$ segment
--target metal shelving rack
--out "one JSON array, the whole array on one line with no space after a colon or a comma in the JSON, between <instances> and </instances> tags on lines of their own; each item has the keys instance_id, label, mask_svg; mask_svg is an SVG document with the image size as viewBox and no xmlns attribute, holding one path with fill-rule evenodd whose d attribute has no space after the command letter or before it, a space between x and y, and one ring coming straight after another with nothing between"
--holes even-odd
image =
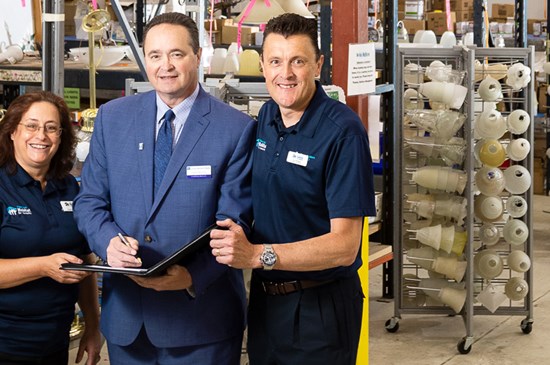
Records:
<instances>
[{"instance_id":1,"label":"metal shelving rack","mask_svg":"<svg viewBox=\"0 0 550 365\"><path fill-rule=\"evenodd\" d=\"M474 257L485 248L479 237L479 228L483 222L474 214L475 197L478 193L474 183L475 175L481 166L474 156L474 144L479 141L474 132L474 121L486 105L474 91L478 88L481 79L476 76L475 60L483 64L501 63L509 65L520 62L529 67L533 66L535 51L531 48L466 48L456 47L452 49L426 49L404 48L398 50L396 86L396 124L393 137L396 142L393 149L393 167L394 215L392 223L394 230L393 290L395 303L395 315L385 323L388 332L397 332L402 314L457 314L463 317L466 334L457 344L458 352L465 354L469 353L474 342L473 331L473 316L478 315L525 315L520 325L522 332L531 333L533 321L533 297L531 288L526 296L520 301L505 300L493 313L476 301L476 298L489 283L502 288L512 276L521 276L531 287L533 274L533 268L522 274L514 273L506 263L501 274L490 280L484 280L474 271ZM415 300L426 293L410 283L418 278L430 278L433 272L424 268L408 254L410 249L425 246L411 240L411 231L430 223L414 221L415 213L406 201L411 194L419 193L426 194L428 190L414 183L408 173L427 165L426 160L419 153L408 148L405 137L415 133L420 136L424 134L424 130L405 123L405 112L403 96L406 88L416 89L420 86L404 82L403 69L410 62L421 66L421 74L431 62L436 60L440 61L456 70L465 72L463 84L469 91L460 110L466 117L464 124L457 134L466 141L464 162L454 167L465 172L468 181L462 195L466 202L466 217L462 226L456 231L463 229L466 233L466 245L459 259L467 262L464 278L459 282L465 289L465 302L458 314L451 307L430 301ZM501 112L506 117L514 109L520 108L528 112L530 116L534 115L533 100L534 94L532 81L520 91L514 91L503 83L503 101L508 109ZM504 215L495 222L499 229L499 242L493 247L503 259L515 248L502 238L502 228L508 218L508 212L504 210ZM505 135L501 141L505 146L511 139L524 138L532 143L533 139L533 123L523 135ZM533 251L532 234L520 248L531 258ZM520 164L532 172L533 158L531 152L525 160L511 164ZM530 207L522 219L532 233L532 220ZM532 187L521 195L529 208L532 202ZM419 110L429 101L421 97ZM505 191L501 196L504 202L511 195ZM456 222L447 221L443 225L451 223L457 226Z\"/></svg>"},{"instance_id":2,"label":"metal shelving rack","mask_svg":"<svg viewBox=\"0 0 550 365\"><path fill-rule=\"evenodd\" d=\"M507 117L511 111L519 109L525 110L531 117L531 123L526 132L520 135L507 134L499 141L504 144L508 143L514 139L525 138L533 147L534 135L534 81L532 80L528 85L520 91L513 91L510 87L503 85L503 102L506 106L506 111L501 113ZM494 48L487 48L477 49L475 53L475 59L481 63L486 62L490 64L501 63L509 66L520 62L532 69L534 62L534 47L528 48L506 48L502 49ZM522 315L527 316L521 322L520 327L524 333L531 333L533 321L533 292L532 288L533 278L533 270L532 268L523 275L529 287L529 292L523 301L506 301L493 313L497 315ZM504 259L514 249L521 248L531 259L533 255L533 240L532 209L529 208L524 216L520 218L527 226L530 234L525 243L517 247L509 244L502 239L493 247ZM513 276L519 276L514 274L508 265L504 265L503 273L491 281L496 285L503 285ZM512 195L524 197L528 207L532 207L533 191L531 186L524 194L511 194L505 191L501 196L505 202ZM526 158L518 162L510 161L512 165L519 165L525 167L529 172L533 172L533 152L531 151ZM473 285L474 295L478 295L486 284L481 278L474 278ZM475 305L474 310L474 315L488 315L493 314L481 305ZM478 250L484 248L477 235L473 241L474 249ZM494 223L501 230L506 222L505 218ZM477 91L480 82L476 82L474 86ZM476 228L481 224L476 220Z\"/></svg>"},{"instance_id":3,"label":"metal shelving rack","mask_svg":"<svg viewBox=\"0 0 550 365\"><path fill-rule=\"evenodd\" d=\"M412 293L403 289L405 283L404 274L420 277L424 276L425 270L407 260L407 244L410 240L406 216L410 214L403 201L407 194L427 191L411 182L409 172L422 166L423 162L403 146L404 135L413 132L412 130L405 131L404 121L405 111L402 97L406 88L417 89L418 85L405 85L402 71L407 63L414 63L421 66L423 71L432 61L439 60L448 65L452 65L454 70L463 71L465 75L464 86L468 85L473 65L472 51L460 48L435 50L426 48L400 48L397 53L396 102L396 125L394 130L393 167L392 165L394 199L393 234L394 249L393 272L393 283L395 307L394 316L386 322L386 329L390 332L398 331L401 314L454 314L453 310L446 306L437 305L423 306L418 307L411 305L411 298L406 294L416 295L416 290ZM461 313L466 327L466 338L473 338L472 317L472 307L467 303L472 303L472 292L468 292L465 307ZM468 92L461 110L463 114L470 115L473 107L473 95L468 88ZM471 181L470 159L466 159L461 169L468 172L468 181ZM471 281L472 273L469 269L465 274L464 283ZM462 135L466 140L471 137L468 134L469 128L463 127ZM464 196L471 196L470 190L471 186L467 184ZM467 244L465 256L470 255L471 244ZM465 155L471 156L471 145L469 145ZM467 221L466 231L471 231ZM418 100L422 103L428 100ZM471 240L470 234L467 240Z\"/></svg>"}]
</instances>

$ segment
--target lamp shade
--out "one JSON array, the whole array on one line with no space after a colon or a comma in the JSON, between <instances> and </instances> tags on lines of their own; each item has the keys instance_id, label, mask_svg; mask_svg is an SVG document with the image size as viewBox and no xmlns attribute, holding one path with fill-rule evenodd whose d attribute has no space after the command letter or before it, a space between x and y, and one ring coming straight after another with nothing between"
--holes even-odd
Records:
<instances>
[{"instance_id":1,"label":"lamp shade","mask_svg":"<svg viewBox=\"0 0 550 365\"><path fill-rule=\"evenodd\" d=\"M235 23L256 24L264 24L268 22L271 18L276 17L285 13L284 9L280 6L278 2L274 0L269 0L270 7L269 5L268 7L264 0L255 0L255 1L250 9L249 8L250 5L254 0L251 0L246 6L244 10L235 18ZM247 10L249 10L247 15Z\"/></svg>"},{"instance_id":2,"label":"lamp shade","mask_svg":"<svg viewBox=\"0 0 550 365\"><path fill-rule=\"evenodd\" d=\"M306 18L314 18L314 15L310 12L309 11L305 5L302 0L276 0L286 13L294 13L302 16Z\"/></svg>"}]
</instances>

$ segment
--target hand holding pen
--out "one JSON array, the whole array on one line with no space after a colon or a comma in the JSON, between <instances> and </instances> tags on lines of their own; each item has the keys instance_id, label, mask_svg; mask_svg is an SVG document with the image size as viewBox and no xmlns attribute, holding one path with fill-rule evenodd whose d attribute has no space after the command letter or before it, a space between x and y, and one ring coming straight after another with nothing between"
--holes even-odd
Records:
<instances>
[{"instance_id":1,"label":"hand holding pen","mask_svg":"<svg viewBox=\"0 0 550 365\"><path fill-rule=\"evenodd\" d=\"M133 249L132 245L130 243L127 238L122 235L123 234L119 232L117 235L121 242L128 247L132 249ZM134 255L134 256L137 260L140 265L141 263L141 259L138 257L137 252Z\"/></svg>"}]
</instances>

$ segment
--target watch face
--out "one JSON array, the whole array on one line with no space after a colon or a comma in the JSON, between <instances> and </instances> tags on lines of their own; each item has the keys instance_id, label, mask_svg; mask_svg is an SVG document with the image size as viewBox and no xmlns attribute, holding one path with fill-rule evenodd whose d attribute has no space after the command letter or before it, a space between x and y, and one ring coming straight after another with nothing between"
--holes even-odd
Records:
<instances>
[{"instance_id":1,"label":"watch face","mask_svg":"<svg viewBox=\"0 0 550 365\"><path fill-rule=\"evenodd\" d=\"M267 266L271 266L275 264L276 260L276 254L273 252L267 251L262 254L262 263Z\"/></svg>"}]
</instances>

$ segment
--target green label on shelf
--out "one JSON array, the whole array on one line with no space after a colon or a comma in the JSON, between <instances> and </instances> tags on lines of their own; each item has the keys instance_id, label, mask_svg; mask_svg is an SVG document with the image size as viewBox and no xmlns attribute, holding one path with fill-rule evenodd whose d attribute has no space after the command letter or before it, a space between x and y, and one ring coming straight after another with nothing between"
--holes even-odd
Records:
<instances>
[{"instance_id":1,"label":"green label on shelf","mask_svg":"<svg viewBox=\"0 0 550 365\"><path fill-rule=\"evenodd\" d=\"M80 109L80 89L78 88L64 88L64 99L70 109Z\"/></svg>"}]
</instances>

